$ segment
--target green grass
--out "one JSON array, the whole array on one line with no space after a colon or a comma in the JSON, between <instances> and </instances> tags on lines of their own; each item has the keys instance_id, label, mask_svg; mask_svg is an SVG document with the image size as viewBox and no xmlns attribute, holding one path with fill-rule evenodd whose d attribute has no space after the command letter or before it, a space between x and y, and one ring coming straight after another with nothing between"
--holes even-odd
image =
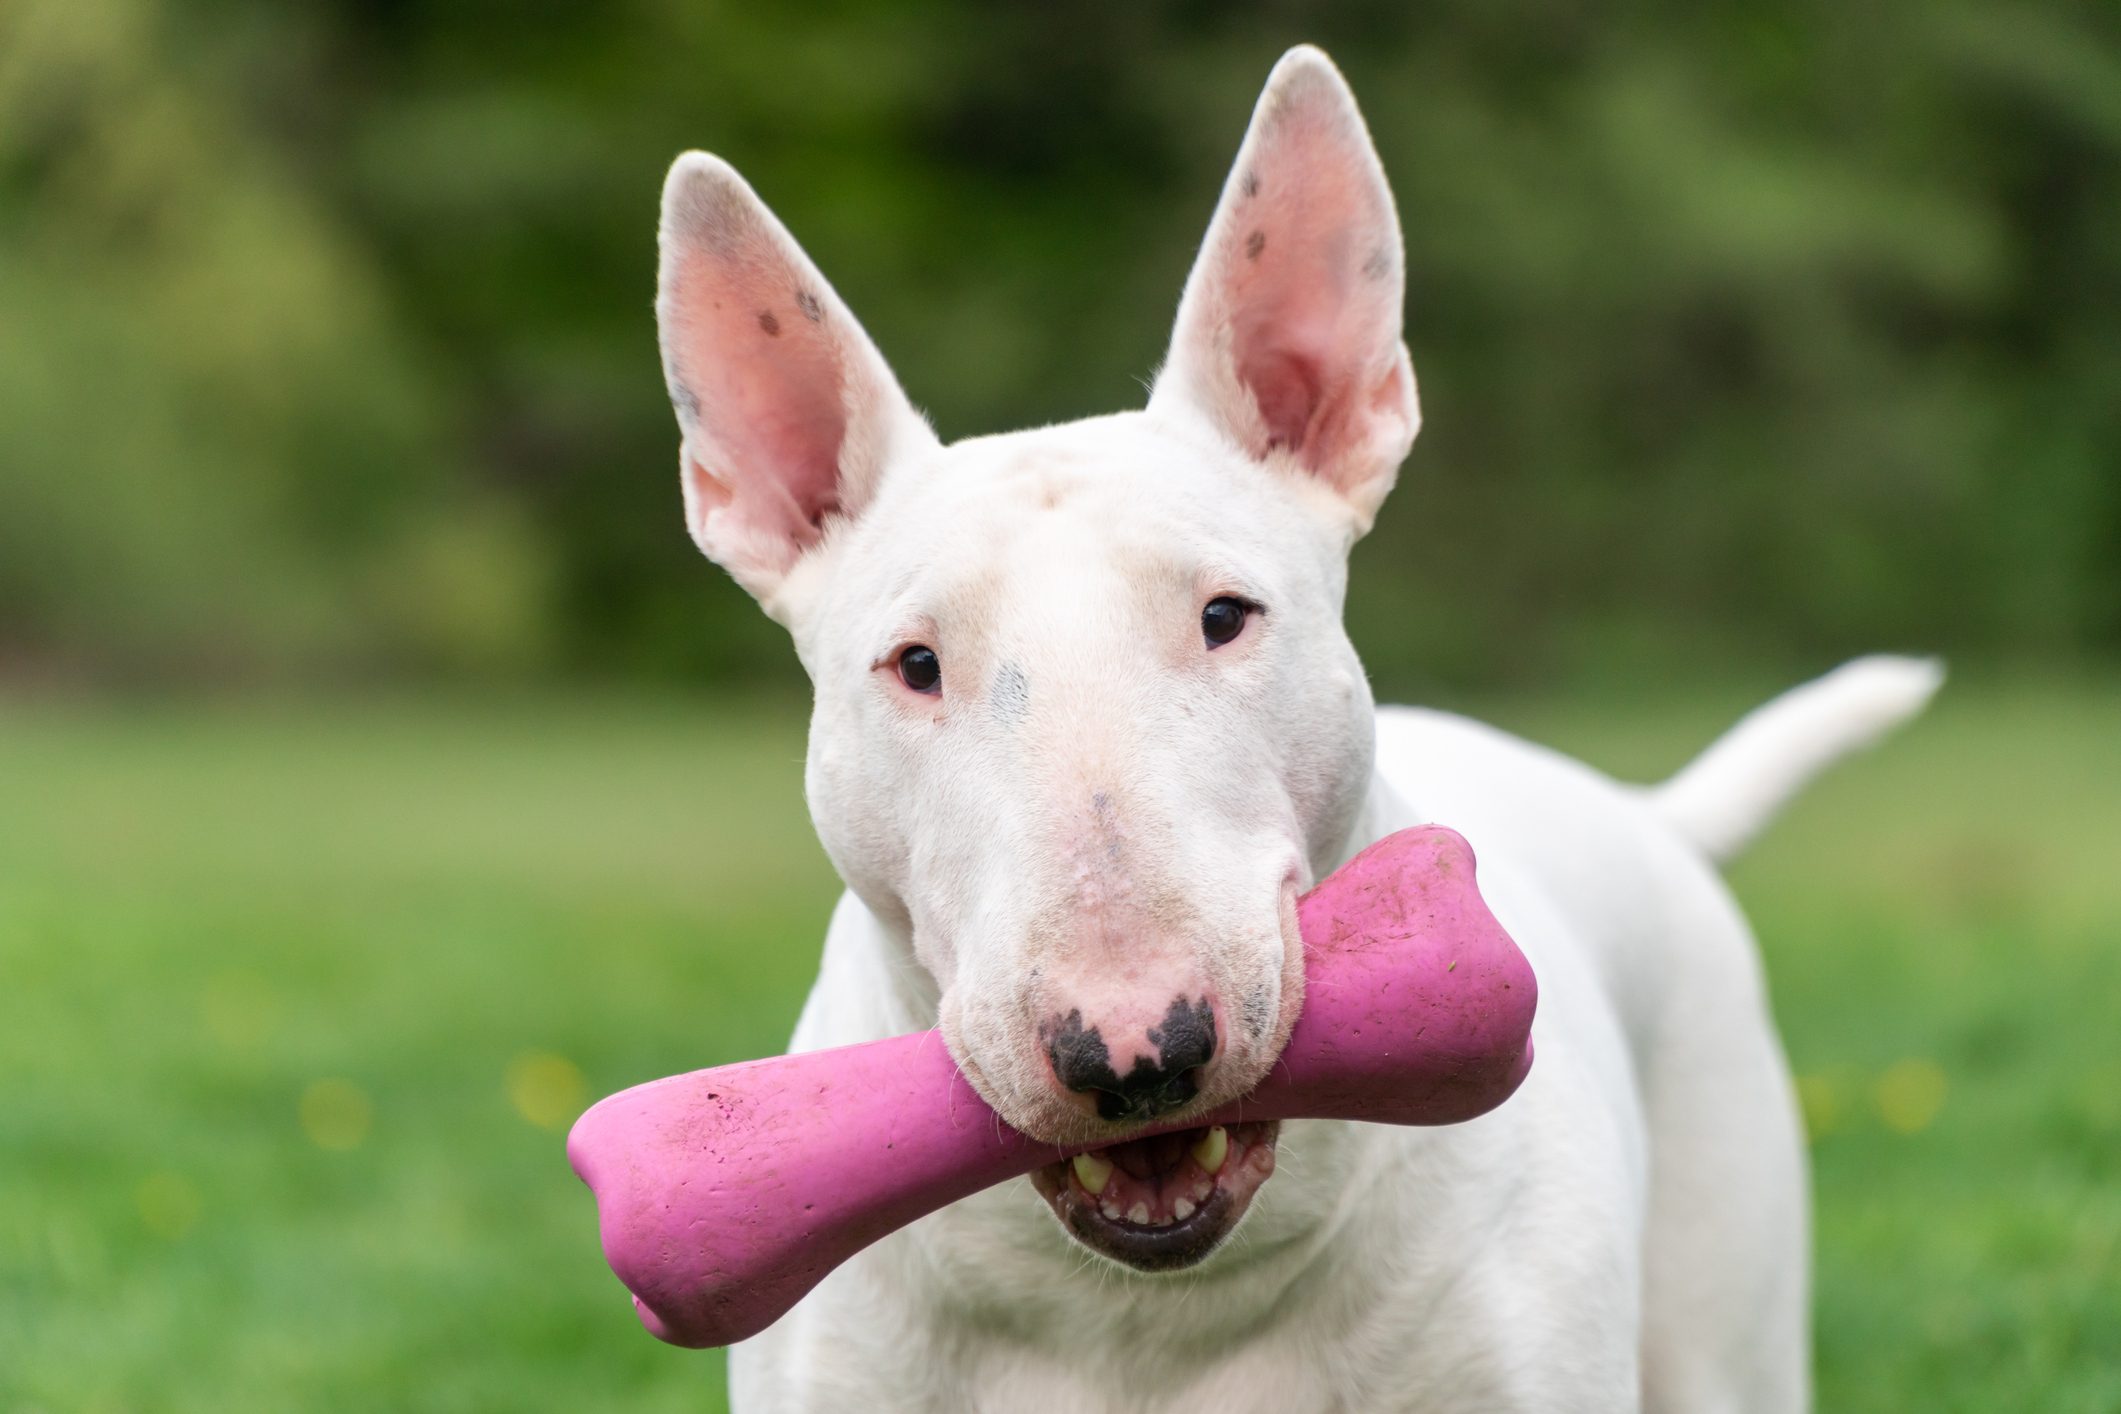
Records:
<instances>
[{"instance_id":1,"label":"green grass","mask_svg":"<svg viewBox=\"0 0 2121 1414\"><path fill-rule=\"evenodd\" d=\"M15 705L0 720L0 1409L261 1411L719 1408L720 1357L663 1348L638 1329L595 1247L591 1200L566 1170L558 1138L582 1096L779 1046L806 985L835 888L800 805L801 720L765 709L583 701L506 707L451 703L128 710ZM2121 701L2114 685L1974 683L1953 685L1931 718L1807 796L1733 875L1767 946L1777 1005L1817 1131L1819 1367L1824 1410L2112 1410L2121 1404ZM1654 776L1676 764L1749 700L1735 690L1690 701L1499 703L1489 715L1618 771Z\"/></svg>"}]
</instances>

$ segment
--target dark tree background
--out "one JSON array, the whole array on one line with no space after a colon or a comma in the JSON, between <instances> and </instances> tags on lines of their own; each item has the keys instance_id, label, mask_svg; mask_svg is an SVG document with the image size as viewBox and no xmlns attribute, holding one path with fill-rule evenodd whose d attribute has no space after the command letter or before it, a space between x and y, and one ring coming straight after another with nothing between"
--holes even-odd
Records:
<instances>
[{"instance_id":1,"label":"dark tree background","mask_svg":"<svg viewBox=\"0 0 2121 1414\"><path fill-rule=\"evenodd\" d=\"M0 6L0 674L116 682L562 676L791 681L793 655L683 535L650 314L656 193L670 157L695 145L733 159L808 246L948 437L1138 404L1225 167L1273 58L1298 39L1323 43L1350 74L1397 190L1410 245L1409 329L1428 422L1394 503L1359 555L1350 616L1387 691L1631 674L1703 660L1778 671L1880 646L2055 664L2121 652L2121 10L2089 1L1594 5L1547 0L1300 4L494 3L16 0Z\"/></svg>"}]
</instances>

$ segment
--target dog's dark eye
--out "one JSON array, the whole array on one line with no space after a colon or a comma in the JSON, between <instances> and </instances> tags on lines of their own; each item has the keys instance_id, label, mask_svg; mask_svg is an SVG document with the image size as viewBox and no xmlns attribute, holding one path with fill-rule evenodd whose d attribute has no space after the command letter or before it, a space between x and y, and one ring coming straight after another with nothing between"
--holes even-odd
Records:
<instances>
[{"instance_id":1,"label":"dog's dark eye","mask_svg":"<svg viewBox=\"0 0 2121 1414\"><path fill-rule=\"evenodd\" d=\"M923 645L914 645L903 649L898 660L898 668L901 679L910 688L921 693L934 693L939 691L940 675L939 659L933 650Z\"/></svg>"},{"instance_id":2,"label":"dog's dark eye","mask_svg":"<svg viewBox=\"0 0 2121 1414\"><path fill-rule=\"evenodd\" d=\"M1202 632L1207 645L1212 648L1229 643L1242 631L1250 611L1249 606L1236 598L1225 596L1210 601L1202 611Z\"/></svg>"}]
</instances>

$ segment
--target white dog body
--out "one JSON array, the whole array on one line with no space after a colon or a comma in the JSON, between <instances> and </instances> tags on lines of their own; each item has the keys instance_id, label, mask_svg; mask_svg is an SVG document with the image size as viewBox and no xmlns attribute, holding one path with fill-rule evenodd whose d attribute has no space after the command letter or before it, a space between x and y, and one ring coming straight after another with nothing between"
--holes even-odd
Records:
<instances>
[{"instance_id":1,"label":"white dog body","mask_svg":"<svg viewBox=\"0 0 2121 1414\"><path fill-rule=\"evenodd\" d=\"M1928 664L1870 659L1771 705L1668 786L1647 794L1457 717L1374 707L1339 620L1348 545L1369 526L1419 423L1401 325L1397 217L1352 99L1323 55L1299 49L1271 77L1181 304L1171 354L1146 411L943 446L913 410L851 315L740 178L711 157L681 158L665 191L660 315L693 535L791 629L817 692L807 787L821 839L848 884L793 1045L816 1050L938 1025L966 1077L1018 1129L1119 1157L1141 1117L1202 1112L1246 1093L1270 1068L1302 1002L1293 897L1375 838L1421 820L1452 825L1477 851L1482 893L1538 971L1537 1061L1520 1092L1489 1116L1443 1130L1295 1122L1176 1166L1213 1198L1123 1215L1068 1166L967 1199L864 1251L731 1360L740 1411L1064 1411L1795 1410L1808 1402L1807 1221L1801 1137L1751 938L1709 860L1735 850L1809 774L1918 709L1936 680Z\"/></svg>"},{"instance_id":2,"label":"white dog body","mask_svg":"<svg viewBox=\"0 0 2121 1414\"><path fill-rule=\"evenodd\" d=\"M775 1327L732 1353L736 1408L748 1410L1247 1411L1798 1409L1807 1395L1806 1200L1796 1116L1749 934L1710 865L1646 798L1566 759L1445 713L1384 709L1371 805L1343 854L1410 823L1446 821L1477 844L1482 893L1532 961L1541 983L1534 1072L1517 1095L1485 1118L1435 1131L1321 1122L1286 1127L1282 1164L1232 1251L1197 1273L1146 1280L1095 1269L1019 1182L956 1205L863 1253ZM821 973L794 1038L798 1051L873 1039L934 1023L933 1002L888 934L850 894L833 917ZM1844 709L1880 697L1920 701L1924 668L1888 661L1843 670ZM1651 1210L1652 1162L1664 1204Z\"/></svg>"}]
</instances>

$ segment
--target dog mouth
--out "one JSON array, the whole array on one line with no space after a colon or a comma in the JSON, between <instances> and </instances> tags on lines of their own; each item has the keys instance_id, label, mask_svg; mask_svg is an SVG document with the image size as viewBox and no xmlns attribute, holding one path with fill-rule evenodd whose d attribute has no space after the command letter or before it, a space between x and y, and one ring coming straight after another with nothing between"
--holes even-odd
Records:
<instances>
[{"instance_id":1,"label":"dog mouth","mask_svg":"<svg viewBox=\"0 0 2121 1414\"><path fill-rule=\"evenodd\" d=\"M1143 1272L1177 1271L1196 1265L1219 1247L1244 1216L1255 1193L1273 1172L1279 1122L1263 1121L1182 1130L1094 1149L1034 1171L1032 1181L1068 1232L1084 1245L1117 1262Z\"/></svg>"}]
</instances>

